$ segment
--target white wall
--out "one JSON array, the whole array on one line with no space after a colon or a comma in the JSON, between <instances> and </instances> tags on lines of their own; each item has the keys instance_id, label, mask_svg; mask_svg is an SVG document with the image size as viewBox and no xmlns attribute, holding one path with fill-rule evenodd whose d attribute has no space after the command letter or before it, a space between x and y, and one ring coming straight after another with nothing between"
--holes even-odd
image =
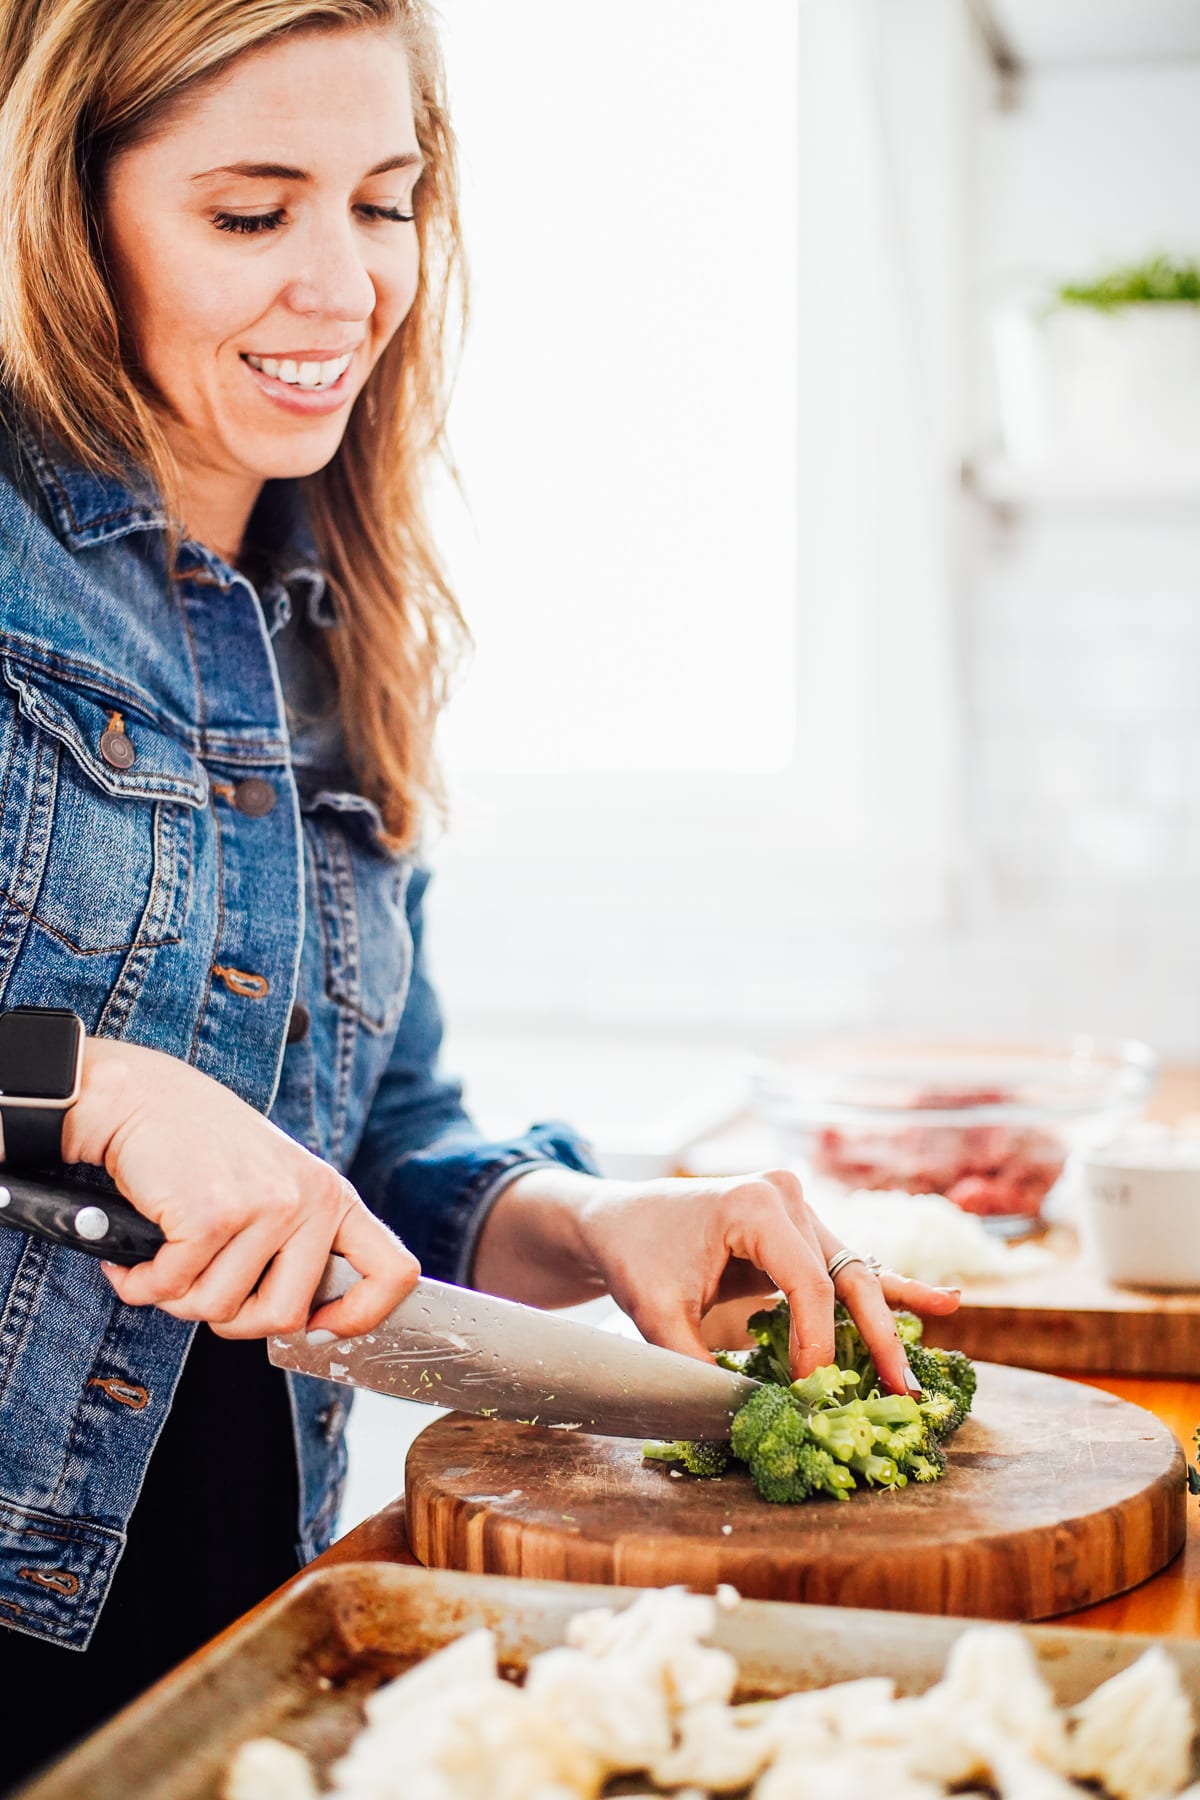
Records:
<instances>
[{"instance_id":1,"label":"white wall","mask_svg":"<svg viewBox=\"0 0 1200 1800\"><path fill-rule=\"evenodd\" d=\"M936 77L954 88L932 137L929 106L910 106L915 48L936 23L939 0L887 0L879 9L882 84L899 194L932 195L937 167L951 166L932 207L899 205L895 222L930 352L926 389L930 427L945 442L945 565L953 583L961 735L944 752L960 761L954 870L883 870L864 859L860 879L822 881L819 841L772 885L744 880L737 927L725 928L738 872L724 827L730 815L717 786L679 880L687 911L655 902L637 911L637 864L621 869L628 906L592 937L563 900L554 932L532 908L481 932L476 911L459 904L451 880L431 931L451 1017L469 1030L683 1032L693 1041L772 1045L841 1026L1042 1035L1079 1031L1143 1035L1169 1056L1200 1058L1200 714L1200 517L1194 505L1029 506L1006 523L955 485L956 463L985 449L992 426L983 317L1013 280L1075 278L1157 249L1200 254L1200 63L1035 70L1005 110L981 56L965 68L951 51ZM959 261L931 282L930 229ZM879 625L888 621L887 543L882 544ZM824 696L835 711L848 674L843 669ZM505 965L521 971L519 1009ZM896 656L896 689L905 693L902 655ZM807 0L810 14L835 0Z\"/></svg>"},{"instance_id":2,"label":"white wall","mask_svg":"<svg viewBox=\"0 0 1200 1800\"><path fill-rule=\"evenodd\" d=\"M981 881L959 951L967 983L997 1022L1047 1029L1075 1026L1143 1035L1177 1057L1200 1053L1200 503L1132 504L1032 504L1004 525L967 500L968 548L963 580L975 840ZM1200 62L1125 67L1033 71L1010 111L987 105L975 116L970 284L977 321L1014 279L1081 279L1155 252L1200 254ZM978 448L990 425L982 332L972 346ZM997 975L1025 971L1007 994Z\"/></svg>"}]
</instances>

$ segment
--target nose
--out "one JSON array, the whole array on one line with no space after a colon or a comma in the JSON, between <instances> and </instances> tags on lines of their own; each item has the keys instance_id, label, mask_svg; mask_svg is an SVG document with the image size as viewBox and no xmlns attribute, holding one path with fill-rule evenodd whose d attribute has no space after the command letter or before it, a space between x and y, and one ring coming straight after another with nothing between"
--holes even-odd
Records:
<instances>
[{"instance_id":1,"label":"nose","mask_svg":"<svg viewBox=\"0 0 1200 1800\"><path fill-rule=\"evenodd\" d=\"M283 297L294 313L347 323L358 323L370 317L378 301L375 284L364 257L363 247L348 219L319 225L297 242L297 263Z\"/></svg>"}]
</instances>

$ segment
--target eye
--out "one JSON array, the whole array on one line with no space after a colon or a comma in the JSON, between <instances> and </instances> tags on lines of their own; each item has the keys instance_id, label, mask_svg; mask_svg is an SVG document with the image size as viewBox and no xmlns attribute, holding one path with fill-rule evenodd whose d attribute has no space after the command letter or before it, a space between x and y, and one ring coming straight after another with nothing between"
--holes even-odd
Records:
<instances>
[{"instance_id":1,"label":"eye","mask_svg":"<svg viewBox=\"0 0 1200 1800\"><path fill-rule=\"evenodd\" d=\"M221 212L215 213L213 223L222 231L238 233L252 233L275 230L284 216L281 208L273 212L259 215Z\"/></svg>"},{"instance_id":2,"label":"eye","mask_svg":"<svg viewBox=\"0 0 1200 1800\"><path fill-rule=\"evenodd\" d=\"M374 205L364 205L359 209L369 218L397 222L415 222L415 212L405 212L396 207L386 207Z\"/></svg>"}]
</instances>

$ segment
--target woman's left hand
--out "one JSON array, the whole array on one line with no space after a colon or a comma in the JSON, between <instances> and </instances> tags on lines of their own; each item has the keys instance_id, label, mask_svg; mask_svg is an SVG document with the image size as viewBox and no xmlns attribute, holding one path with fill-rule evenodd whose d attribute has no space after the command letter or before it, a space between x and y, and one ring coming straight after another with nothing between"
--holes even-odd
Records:
<instances>
[{"instance_id":1,"label":"woman's left hand","mask_svg":"<svg viewBox=\"0 0 1200 1800\"><path fill-rule=\"evenodd\" d=\"M916 1388L889 1309L902 1306L920 1314L941 1316L956 1310L959 1294L850 1261L831 1282L827 1264L843 1246L807 1205L798 1178L786 1170L722 1179L667 1179L641 1183L607 1181L545 1166L522 1175L501 1193L484 1226L475 1258L473 1286L544 1308L574 1304L608 1291L649 1341L711 1362L701 1329L704 1316L720 1302L755 1299L782 1290L792 1310L792 1374L799 1377L834 1360L834 1299L843 1300L858 1324L884 1382L894 1393Z\"/></svg>"}]
</instances>

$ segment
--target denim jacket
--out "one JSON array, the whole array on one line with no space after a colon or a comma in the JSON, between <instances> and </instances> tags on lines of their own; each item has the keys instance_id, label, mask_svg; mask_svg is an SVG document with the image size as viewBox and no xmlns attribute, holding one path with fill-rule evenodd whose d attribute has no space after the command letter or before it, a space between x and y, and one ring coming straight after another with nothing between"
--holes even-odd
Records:
<instances>
[{"instance_id":1,"label":"denim jacket","mask_svg":"<svg viewBox=\"0 0 1200 1800\"><path fill-rule=\"evenodd\" d=\"M463 1110L459 1086L437 1073L440 1016L421 950L426 870L381 846L379 814L344 771L338 734L316 720L289 730L276 641L299 608L315 633L337 627L295 483L267 483L259 509L274 533L271 573L256 586L199 543L183 544L175 582L168 580L163 512L145 486L100 477L40 448L19 424L0 433L0 1005L70 1005L92 1035L126 1039L177 1056L214 1077L348 1177L435 1277L466 1284L477 1234L492 1198L522 1169L551 1161L590 1171L589 1151L564 1127L542 1124L513 1142L486 1142ZM195 1329L154 1308L125 1308L88 1255L0 1228L0 1624L77 1649L86 1647L125 1541L126 1529ZM300 1476L299 1554L307 1560L330 1542L344 1474L345 1389L289 1376ZM134 754L107 758L101 740L111 731L126 736Z\"/></svg>"}]
</instances>

